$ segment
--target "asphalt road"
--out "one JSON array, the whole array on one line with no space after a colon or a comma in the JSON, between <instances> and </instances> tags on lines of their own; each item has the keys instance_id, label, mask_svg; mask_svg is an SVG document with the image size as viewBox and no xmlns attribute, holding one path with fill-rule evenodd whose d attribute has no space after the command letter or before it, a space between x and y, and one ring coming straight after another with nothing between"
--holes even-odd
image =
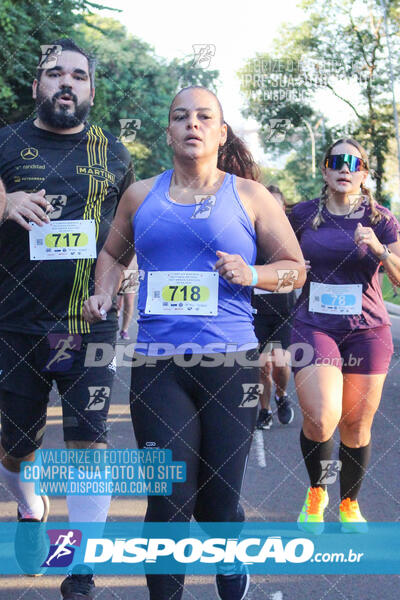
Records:
<instances>
[{"instance_id":1,"label":"asphalt road","mask_svg":"<svg viewBox=\"0 0 400 600\"><path fill-rule=\"evenodd\" d=\"M242 502L249 520L266 521L295 521L304 500L307 479L300 453L298 440L301 423L300 413L297 407L295 419L289 426L283 427L275 421L272 428L259 434L253 444L243 490ZM400 376L400 317L393 317L393 332L396 350L385 386L383 399L373 427L373 448L371 464L360 495L360 506L367 519L379 521L398 521L400 517L399 438L400 411L399 398ZM249 600L395 600L399 597L399 577L394 575L346 575L345 571L339 575L298 576L290 575L268 576L253 576L248 596ZM118 369L109 421L110 427L110 446L116 448L135 447L128 403L129 373L125 366ZM0 600L47 600L60 598L58 591L62 576L46 576L38 578L19 576L4 576L0 578ZM148 596L143 577L97 576L95 600L146 600ZM112 499L109 520L142 520L145 510L145 501L142 497L134 498L121 497ZM56 394L52 393L44 447L63 447L60 409ZM202 577L187 577L184 600L215 600L214 577ZM0 521L9 521L15 518L15 504L6 489L0 485ZM326 513L326 521L338 521L339 485L337 481L329 489L331 501ZM53 498L50 521L67 521L65 498ZM296 402L292 380L289 391L295 404ZM131 337L135 333L132 326Z\"/></svg>"}]
</instances>

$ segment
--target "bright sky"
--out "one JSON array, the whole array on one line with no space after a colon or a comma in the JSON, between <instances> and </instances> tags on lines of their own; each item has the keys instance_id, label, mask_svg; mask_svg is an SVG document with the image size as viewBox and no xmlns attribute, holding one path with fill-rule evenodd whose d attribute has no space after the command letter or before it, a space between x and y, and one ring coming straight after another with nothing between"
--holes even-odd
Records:
<instances>
[{"instance_id":1,"label":"bright sky","mask_svg":"<svg viewBox=\"0 0 400 600\"><path fill-rule=\"evenodd\" d=\"M243 137L249 145L256 159L262 164L273 166L261 149L256 131L257 122L243 119L240 112L244 102L239 90L239 79L236 74L248 59L254 57L256 53L270 51L272 40L277 37L280 26L284 23L298 24L303 20L304 14L296 5L299 0L263 0L201 0L197 3L181 0L134 2L130 0L104 0L104 5L121 9L122 13L109 13L112 17L120 20L130 32L152 45L158 55L167 59L178 58L186 58L194 55L193 44L213 44L216 48L215 56L211 59L210 68L219 70L220 74L218 95L224 110L225 119L233 127L234 131ZM348 121L349 111L343 102L333 101L332 107L336 122ZM327 98L320 104L326 106Z\"/></svg>"}]
</instances>

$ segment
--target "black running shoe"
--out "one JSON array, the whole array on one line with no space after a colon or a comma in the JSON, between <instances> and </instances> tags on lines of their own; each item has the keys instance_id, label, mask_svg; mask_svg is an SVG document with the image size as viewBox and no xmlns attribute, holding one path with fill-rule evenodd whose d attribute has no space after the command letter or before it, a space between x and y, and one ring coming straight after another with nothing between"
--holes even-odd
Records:
<instances>
[{"instance_id":1,"label":"black running shoe","mask_svg":"<svg viewBox=\"0 0 400 600\"><path fill-rule=\"evenodd\" d=\"M250 576L246 565L242 564L240 567L240 573L227 575L217 574L216 579L216 586L217 598L220 600L243 600L247 593L250 582Z\"/></svg>"},{"instance_id":2,"label":"black running shoe","mask_svg":"<svg viewBox=\"0 0 400 600\"><path fill-rule=\"evenodd\" d=\"M270 411L266 409L261 409L258 416L256 424L256 428L260 430L266 430L270 429L271 426L273 421L272 416L272 411Z\"/></svg>"},{"instance_id":3,"label":"black running shoe","mask_svg":"<svg viewBox=\"0 0 400 600\"><path fill-rule=\"evenodd\" d=\"M287 395L286 394L279 398L275 395L275 399L277 406L278 420L279 418L280 423L285 425L289 424L293 421L294 415L294 411L291 405Z\"/></svg>"},{"instance_id":4,"label":"black running shoe","mask_svg":"<svg viewBox=\"0 0 400 600\"><path fill-rule=\"evenodd\" d=\"M44 513L41 520L35 519L23 519L18 509L17 515L18 523L14 543L16 560L24 573L30 576L42 576L46 569L42 565L46 559L50 548L50 543L46 531L46 524L50 505L48 496L44 495L42 497L44 508Z\"/></svg>"},{"instance_id":5,"label":"black running shoe","mask_svg":"<svg viewBox=\"0 0 400 600\"><path fill-rule=\"evenodd\" d=\"M93 578L93 573L91 569L84 565L76 565L73 569L71 574L67 576L62 583L60 588L63 600L92 600L94 597L94 592L95 584Z\"/></svg>"}]
</instances>

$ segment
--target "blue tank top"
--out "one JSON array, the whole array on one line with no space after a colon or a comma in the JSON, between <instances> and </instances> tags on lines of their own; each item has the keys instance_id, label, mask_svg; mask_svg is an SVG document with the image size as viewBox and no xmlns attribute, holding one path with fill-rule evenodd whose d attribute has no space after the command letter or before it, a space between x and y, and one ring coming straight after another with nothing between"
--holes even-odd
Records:
<instances>
[{"instance_id":1,"label":"blue tank top","mask_svg":"<svg viewBox=\"0 0 400 600\"><path fill-rule=\"evenodd\" d=\"M218 277L218 313L214 316L189 314L183 315L145 314L149 272L164 271L204 271L213 272L213 266L218 259L215 251L219 250L232 254L239 254L249 264L254 264L256 255L256 236L254 228L240 199L236 187L236 176L227 173L221 186L215 195L199 204L180 204L170 199L169 190L173 169L161 174L139 208L133 220L135 245L139 270L142 271L138 299L138 334L136 351L145 354L183 354L189 351L211 353L224 351L236 351L238 346L246 345L250 348L257 346L257 339L254 332L251 302L251 287L234 285L222 278ZM165 345L164 351L156 349L158 344Z\"/></svg>"}]
</instances>

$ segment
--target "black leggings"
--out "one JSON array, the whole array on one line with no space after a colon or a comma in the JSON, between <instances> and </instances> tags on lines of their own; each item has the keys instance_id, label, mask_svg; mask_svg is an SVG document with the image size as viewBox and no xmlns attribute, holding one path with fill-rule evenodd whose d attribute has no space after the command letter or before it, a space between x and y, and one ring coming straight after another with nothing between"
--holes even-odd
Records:
<instances>
[{"instance_id":1,"label":"black leggings","mask_svg":"<svg viewBox=\"0 0 400 600\"><path fill-rule=\"evenodd\" d=\"M131 415L138 447L143 449L149 441L159 448L168 448L172 450L172 460L186 462L187 477L185 483L174 483L171 496L149 496L145 522L189 522L192 517L201 522L243 522L245 513L239 503L240 493L257 413L258 400L260 395L259 370L257 366L241 366L237 361L243 359L244 353L227 354L230 366L209 367L198 365L186 368L175 364L173 358L160 361L153 367L144 365L132 368L131 393ZM147 575L147 579L151 600L178 600L182 596L184 575ZM252 352L253 361L259 355Z\"/></svg>"}]
</instances>

